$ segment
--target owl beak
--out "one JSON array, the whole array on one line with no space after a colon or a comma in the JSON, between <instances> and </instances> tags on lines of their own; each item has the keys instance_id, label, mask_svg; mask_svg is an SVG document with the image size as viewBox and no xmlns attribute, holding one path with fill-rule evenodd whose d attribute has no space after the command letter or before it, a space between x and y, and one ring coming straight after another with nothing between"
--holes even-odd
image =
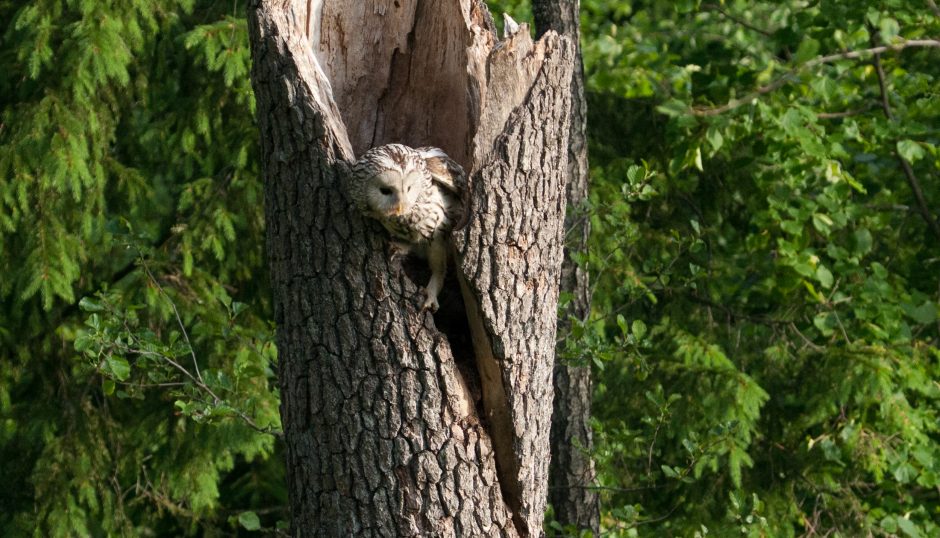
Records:
<instances>
[{"instance_id":1,"label":"owl beak","mask_svg":"<svg viewBox=\"0 0 940 538\"><path fill-rule=\"evenodd\" d=\"M397 203L395 207L391 212L392 217L393 216L400 216L403 212L403 207L401 203Z\"/></svg>"}]
</instances>

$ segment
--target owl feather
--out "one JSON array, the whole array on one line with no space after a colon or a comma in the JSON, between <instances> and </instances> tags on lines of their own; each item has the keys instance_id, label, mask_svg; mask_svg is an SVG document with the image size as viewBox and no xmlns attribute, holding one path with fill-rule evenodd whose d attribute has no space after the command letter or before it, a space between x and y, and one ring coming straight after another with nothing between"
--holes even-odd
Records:
<instances>
[{"instance_id":1,"label":"owl feather","mask_svg":"<svg viewBox=\"0 0 940 538\"><path fill-rule=\"evenodd\" d=\"M441 290L446 269L446 238L456 225L462 225L467 191L467 180L463 169L440 149L432 147L412 148L399 144L389 144L368 150L353 166L349 188L350 196L362 213L379 221L396 240L396 250L412 252L428 260L432 275L426 289L426 299L422 307L433 311L438 308L437 298Z\"/></svg>"}]
</instances>

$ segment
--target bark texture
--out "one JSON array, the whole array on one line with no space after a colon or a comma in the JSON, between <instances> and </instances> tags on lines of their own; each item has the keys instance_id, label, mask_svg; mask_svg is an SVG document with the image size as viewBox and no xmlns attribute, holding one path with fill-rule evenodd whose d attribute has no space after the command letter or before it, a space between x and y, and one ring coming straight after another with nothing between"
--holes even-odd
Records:
<instances>
[{"instance_id":1,"label":"bark texture","mask_svg":"<svg viewBox=\"0 0 940 538\"><path fill-rule=\"evenodd\" d=\"M499 43L483 4L475 0L345 2L324 0L256 0L248 7L254 83L264 165L268 252L275 302L283 422L294 536L539 536L545 503L553 353L564 205L567 136L568 88L574 55L571 43L552 34L534 44L525 31ZM471 173L471 219L455 237L457 273L462 284L452 283L452 295L464 297L470 316L461 312L466 339L437 329L443 319L419 310L423 297L420 287L387 255L387 235L380 225L356 213L343 188L349 160L367 147L393 141L413 145L435 143L462 161ZM469 355L471 372L459 359Z\"/></svg>"},{"instance_id":2,"label":"bark texture","mask_svg":"<svg viewBox=\"0 0 940 538\"><path fill-rule=\"evenodd\" d=\"M554 508L556 520L565 526L573 525L580 529L591 529L596 536L599 532L599 496L594 488L596 476L590 453L593 445L590 417L592 390L590 367L569 365L559 360L554 367L553 382L555 393L551 435L550 502ZM567 331L566 319L570 316L584 321L590 313L590 298L588 274L573 261L571 252L586 252L591 227L583 209L588 197L589 177L586 128L587 112L582 59L580 48L579 0L533 0L532 7L538 34L553 31L568 37L576 47L576 63L571 82L571 112L568 158L566 233L566 250L562 269L561 290L570 293L572 298L561 318L559 332Z\"/></svg>"},{"instance_id":3,"label":"bark texture","mask_svg":"<svg viewBox=\"0 0 940 538\"><path fill-rule=\"evenodd\" d=\"M503 73L519 73L531 78L528 92L514 94L507 88L492 91L501 98L492 110L483 109L483 117L506 127L496 136L492 124L483 121L475 147L478 169L471 179L474 186L469 223L455 234L457 257L482 385L486 424L494 441L497 463L507 501L516 516L517 529L540 535L548 485L549 435L552 407L551 371L554 363L559 277L563 251L569 96L567 89L572 67L573 51L570 43L549 35L539 46L533 44L525 26L492 55L487 71L491 77L501 77ZM560 61L549 61L544 54L554 48ZM521 98L520 106L512 107L510 98Z\"/></svg>"}]
</instances>

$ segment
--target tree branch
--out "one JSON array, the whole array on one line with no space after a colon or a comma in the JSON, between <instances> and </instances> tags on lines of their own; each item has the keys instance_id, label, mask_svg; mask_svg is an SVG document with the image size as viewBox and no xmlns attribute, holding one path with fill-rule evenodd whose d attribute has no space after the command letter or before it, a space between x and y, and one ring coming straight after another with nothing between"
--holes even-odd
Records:
<instances>
[{"instance_id":1,"label":"tree branch","mask_svg":"<svg viewBox=\"0 0 940 538\"><path fill-rule=\"evenodd\" d=\"M886 118L890 121L894 119L889 100L887 90L885 74L880 59L880 53L875 53L873 60L873 64L876 70L879 86L879 90L882 109Z\"/></svg>"},{"instance_id":2,"label":"tree branch","mask_svg":"<svg viewBox=\"0 0 940 538\"><path fill-rule=\"evenodd\" d=\"M205 387L203 378L202 378L194 348L189 338L188 333L182 320L174 301L169 296L157 280L151 271L142 253L139 252L142 267L147 275L151 283L156 287L158 291L170 304L187 346L189 349L196 375L193 380ZM210 394L218 400L220 399L209 390Z\"/></svg>"},{"instance_id":3,"label":"tree branch","mask_svg":"<svg viewBox=\"0 0 940 538\"><path fill-rule=\"evenodd\" d=\"M914 172L913 168L907 160L895 150L896 155L917 203L918 211L933 234L940 240L940 223L933 217L919 181ZM873 64L877 74L882 107L885 117L890 121L894 120L888 96L886 77L880 59L880 53L874 53Z\"/></svg>"},{"instance_id":4,"label":"tree branch","mask_svg":"<svg viewBox=\"0 0 940 538\"><path fill-rule=\"evenodd\" d=\"M170 304L180 328L194 365L195 376L183 366L166 355L141 349L136 351L128 346L127 351L138 354L152 356L165 361L190 379L197 388L213 398L212 406L227 402L215 393L205 382L198 367L198 360L186 329L174 301L166 292L151 271L142 253L138 252L140 259L140 264L149 280L153 284L164 299ZM260 433L270 434L276 438L281 438L284 433L272 428L259 426L248 414L234 406L230 406L233 411L248 427Z\"/></svg>"},{"instance_id":5,"label":"tree branch","mask_svg":"<svg viewBox=\"0 0 940 538\"><path fill-rule=\"evenodd\" d=\"M703 4L701 7L706 10L711 10L716 11L728 19L748 29L765 36L769 37L773 35L773 32L758 27L730 13L719 4Z\"/></svg>"},{"instance_id":6,"label":"tree branch","mask_svg":"<svg viewBox=\"0 0 940 538\"><path fill-rule=\"evenodd\" d=\"M940 18L940 9L934 0L926 0L928 5L935 15L936 17Z\"/></svg>"},{"instance_id":7,"label":"tree branch","mask_svg":"<svg viewBox=\"0 0 940 538\"><path fill-rule=\"evenodd\" d=\"M759 96L770 93L784 86L794 77L803 71L817 66L835 61L849 59L857 59L890 51L898 51L908 48L940 48L940 40L928 39L910 40L893 45L880 46L862 50L850 51L822 56L813 59L793 68L781 77L767 85L758 88L744 97L737 99L733 99L724 105L707 108L691 108L690 113L696 116L705 117L718 115L750 103Z\"/></svg>"},{"instance_id":8,"label":"tree branch","mask_svg":"<svg viewBox=\"0 0 940 538\"><path fill-rule=\"evenodd\" d=\"M837 119L859 115L867 112L875 106L870 104L857 109L837 112L823 112L817 113L817 119Z\"/></svg>"}]
</instances>

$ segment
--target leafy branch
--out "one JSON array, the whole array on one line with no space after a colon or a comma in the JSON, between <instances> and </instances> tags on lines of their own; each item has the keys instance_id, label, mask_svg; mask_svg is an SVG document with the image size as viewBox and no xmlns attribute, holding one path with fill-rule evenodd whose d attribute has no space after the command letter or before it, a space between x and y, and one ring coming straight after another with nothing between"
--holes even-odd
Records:
<instances>
[{"instance_id":1,"label":"leafy branch","mask_svg":"<svg viewBox=\"0 0 940 538\"><path fill-rule=\"evenodd\" d=\"M940 18L940 8L934 0L926 0L927 3L931 10L935 15L936 17Z\"/></svg>"},{"instance_id":2,"label":"leafy branch","mask_svg":"<svg viewBox=\"0 0 940 538\"><path fill-rule=\"evenodd\" d=\"M774 32L766 30L750 23L747 21L731 13L719 4L703 4L701 9L716 11L726 18L742 26L759 34L769 37L773 36Z\"/></svg>"},{"instance_id":3,"label":"leafy branch","mask_svg":"<svg viewBox=\"0 0 940 538\"><path fill-rule=\"evenodd\" d=\"M919 213L933 234L940 240L940 223L932 216L920 183L910 163L901 154L897 153L898 160L916 200ZM874 53L873 64L877 73L882 110L885 116L889 121L893 121L894 117L888 96L886 75L880 60L880 53Z\"/></svg>"},{"instance_id":4,"label":"leafy branch","mask_svg":"<svg viewBox=\"0 0 940 538\"><path fill-rule=\"evenodd\" d=\"M169 306L173 313L183 342L171 341L168 345L155 339L150 331L135 330L127 313L117 310L104 294L99 294L100 303L86 297L80 303L80 307L91 314L86 324L92 330L79 336L75 342L76 350L94 358L97 372L107 377L105 392L110 394L118 383L129 389L151 388L194 389L190 397L195 404L177 401L177 405L183 412L196 418L206 418L215 411L216 416L234 415L253 430L280 438L283 433L275 428L260 426L249 414L228 402L218 391L226 388L227 379L221 371L216 375L218 382L207 381L198 365L198 358L183 320L175 303L157 279L144 256L140 253L137 263L159 295ZM135 356L165 367L166 371L152 368L148 375L150 382L128 382L132 368L124 356ZM177 358L182 355L190 357L193 363L191 371ZM175 371L183 376L184 381L178 381L167 373ZM101 312L108 315L102 321ZM146 368L138 363L139 370Z\"/></svg>"},{"instance_id":5,"label":"leafy branch","mask_svg":"<svg viewBox=\"0 0 940 538\"><path fill-rule=\"evenodd\" d=\"M907 40L896 44L873 47L865 49L832 54L815 58L793 68L781 77L766 85L760 87L743 97L731 100L725 104L717 107L698 108L694 107L690 108L690 114L701 117L716 116L748 104L757 98L781 88L802 72L818 66L840 60L853 59L858 59L887 52L895 52L910 48L940 48L940 40L928 39L920 40Z\"/></svg>"}]
</instances>

